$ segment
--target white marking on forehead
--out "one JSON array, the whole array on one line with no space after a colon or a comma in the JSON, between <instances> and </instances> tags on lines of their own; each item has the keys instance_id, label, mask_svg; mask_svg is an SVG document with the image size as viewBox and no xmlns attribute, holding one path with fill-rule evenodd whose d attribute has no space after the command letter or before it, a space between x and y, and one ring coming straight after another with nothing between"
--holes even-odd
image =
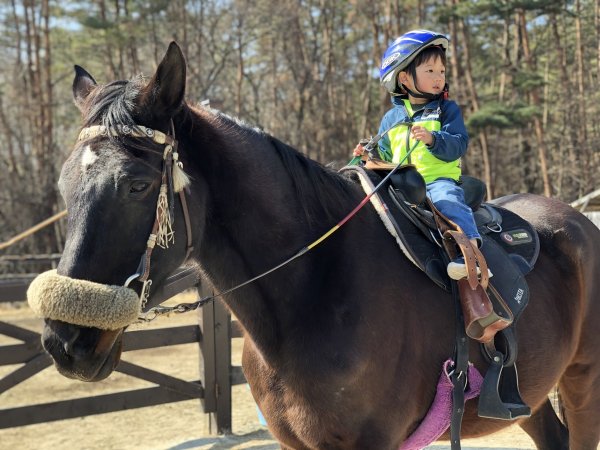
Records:
<instances>
[{"instance_id":1,"label":"white marking on forehead","mask_svg":"<svg viewBox=\"0 0 600 450\"><path fill-rule=\"evenodd\" d=\"M86 169L96 161L98 157L98 155L92 151L91 147L88 144L83 150L83 152L81 161L81 165L83 169Z\"/></svg>"}]
</instances>

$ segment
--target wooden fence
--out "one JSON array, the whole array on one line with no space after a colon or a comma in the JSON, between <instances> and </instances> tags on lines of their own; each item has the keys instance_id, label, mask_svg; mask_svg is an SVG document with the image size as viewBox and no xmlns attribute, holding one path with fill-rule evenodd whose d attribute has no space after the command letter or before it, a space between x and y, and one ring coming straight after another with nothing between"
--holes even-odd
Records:
<instances>
[{"instance_id":1,"label":"wooden fence","mask_svg":"<svg viewBox=\"0 0 600 450\"><path fill-rule=\"evenodd\" d=\"M231 432L232 386L246 382L240 367L231 365L231 338L242 337L237 321L232 321L228 312L221 302L212 302L199 310L199 324L159 329L128 331L124 333L123 352L183 344L198 343L200 362L200 379L190 382L128 362L125 354L116 371L153 383L154 387L82 398L4 409L0 409L0 429L124 410L192 399L200 399L204 412L214 416L218 433ZM0 366L21 365L17 369L0 379L0 395L52 365L52 360L42 347L40 334L0 320L0 334L19 340L18 344L0 345ZM192 269L183 269L168 279L163 289L155 294L163 301L187 289L194 289L202 296L208 295L212 290L206 283L202 283ZM24 300L30 277L13 280L0 279L0 302Z\"/></svg>"}]
</instances>

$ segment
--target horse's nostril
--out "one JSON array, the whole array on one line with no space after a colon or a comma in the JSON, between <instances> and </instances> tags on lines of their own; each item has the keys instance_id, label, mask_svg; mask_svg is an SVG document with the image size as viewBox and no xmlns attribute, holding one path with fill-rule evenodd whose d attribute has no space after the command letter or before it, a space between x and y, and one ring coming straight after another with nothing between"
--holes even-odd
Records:
<instances>
[{"instance_id":1,"label":"horse's nostril","mask_svg":"<svg viewBox=\"0 0 600 450\"><path fill-rule=\"evenodd\" d=\"M63 341L63 349L67 356L74 356L76 343L79 337L80 333L80 329L76 327L69 327L70 329L69 337Z\"/></svg>"}]
</instances>

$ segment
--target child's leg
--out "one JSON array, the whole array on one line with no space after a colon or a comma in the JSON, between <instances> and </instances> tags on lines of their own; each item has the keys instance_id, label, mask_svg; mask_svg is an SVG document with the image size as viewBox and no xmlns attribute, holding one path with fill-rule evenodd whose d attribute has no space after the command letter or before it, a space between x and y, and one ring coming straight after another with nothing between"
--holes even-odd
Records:
<instances>
[{"instance_id":1,"label":"child's leg","mask_svg":"<svg viewBox=\"0 0 600 450\"><path fill-rule=\"evenodd\" d=\"M427 194L433 203L439 211L459 226L470 240L481 242L481 237L476 227L472 211L470 207L465 203L464 194L463 190L454 180L442 178L428 184L427 187Z\"/></svg>"},{"instance_id":2,"label":"child's leg","mask_svg":"<svg viewBox=\"0 0 600 450\"><path fill-rule=\"evenodd\" d=\"M439 211L459 226L470 240L473 245L481 246L481 237L476 226L471 208L465 203L463 190L457 183L450 179L439 179L427 185L427 194L433 203ZM450 262L447 269L449 277L456 280L462 279L467 276L467 269L463 258L460 256Z\"/></svg>"}]
</instances>

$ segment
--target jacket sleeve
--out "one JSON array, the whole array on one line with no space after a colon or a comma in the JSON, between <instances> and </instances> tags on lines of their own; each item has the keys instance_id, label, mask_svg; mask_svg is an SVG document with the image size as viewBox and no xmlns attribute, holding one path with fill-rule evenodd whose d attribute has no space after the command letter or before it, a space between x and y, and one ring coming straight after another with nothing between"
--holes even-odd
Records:
<instances>
[{"instance_id":1,"label":"jacket sleeve","mask_svg":"<svg viewBox=\"0 0 600 450\"><path fill-rule=\"evenodd\" d=\"M469 139L460 109L454 101L445 101L442 110L442 121L441 130L432 132L435 141L431 147L427 147L430 152L439 159L446 162L454 161L465 155L467 148Z\"/></svg>"},{"instance_id":2,"label":"jacket sleeve","mask_svg":"<svg viewBox=\"0 0 600 450\"><path fill-rule=\"evenodd\" d=\"M378 145L379 155L382 160L389 162L393 161L393 155L391 147L391 143L389 137L389 133L386 133L379 142ZM378 132L379 134L387 130L391 124L392 115L390 110L387 112L382 119Z\"/></svg>"},{"instance_id":3,"label":"jacket sleeve","mask_svg":"<svg viewBox=\"0 0 600 450\"><path fill-rule=\"evenodd\" d=\"M391 146L389 133L386 133L381 139L378 144L379 150L379 157L385 161L392 162L392 146ZM389 118L390 114L386 114L381 120L381 124L379 125L379 129L378 133L384 132L388 127Z\"/></svg>"}]
</instances>

